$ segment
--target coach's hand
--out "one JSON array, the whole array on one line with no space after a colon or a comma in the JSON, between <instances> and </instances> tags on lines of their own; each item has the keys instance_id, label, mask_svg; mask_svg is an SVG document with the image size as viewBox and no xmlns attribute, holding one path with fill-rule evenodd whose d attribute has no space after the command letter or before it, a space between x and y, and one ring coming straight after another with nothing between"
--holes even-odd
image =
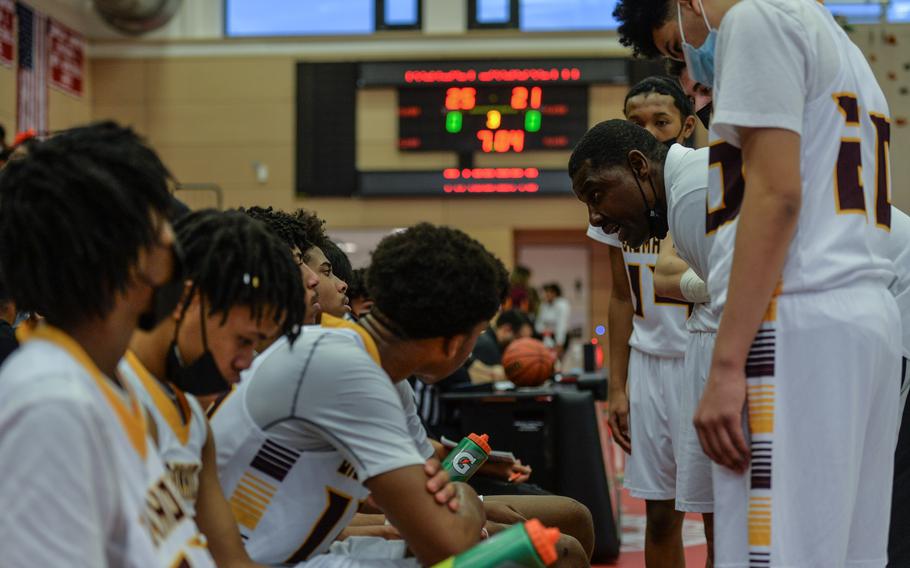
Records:
<instances>
[{"instance_id":1,"label":"coach's hand","mask_svg":"<svg viewBox=\"0 0 910 568\"><path fill-rule=\"evenodd\" d=\"M441 505L447 504L450 509L454 512L458 511L460 503L457 494L455 485L452 483L448 472L442 469L440 461L437 458L433 457L426 461L424 470L429 479L427 480L426 487L429 493L434 496L437 503Z\"/></svg>"},{"instance_id":2,"label":"coach's hand","mask_svg":"<svg viewBox=\"0 0 910 568\"><path fill-rule=\"evenodd\" d=\"M624 390L617 390L609 392L609 420L608 422L614 439L619 446L627 453L631 454L631 439L629 425L629 413L630 413L628 396Z\"/></svg>"},{"instance_id":3,"label":"coach's hand","mask_svg":"<svg viewBox=\"0 0 910 568\"><path fill-rule=\"evenodd\" d=\"M744 367L734 368L715 362L712 366L701 401L694 417L694 423L702 448L711 460L739 473L744 473L749 464L750 454L742 426L743 411L746 399L746 381Z\"/></svg>"}]
</instances>

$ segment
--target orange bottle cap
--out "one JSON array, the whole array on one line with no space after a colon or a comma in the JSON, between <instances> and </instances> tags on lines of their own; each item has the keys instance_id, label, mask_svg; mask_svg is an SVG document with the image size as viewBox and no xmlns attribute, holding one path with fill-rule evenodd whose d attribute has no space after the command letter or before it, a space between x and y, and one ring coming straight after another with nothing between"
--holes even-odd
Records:
<instances>
[{"instance_id":1,"label":"orange bottle cap","mask_svg":"<svg viewBox=\"0 0 910 568\"><path fill-rule=\"evenodd\" d=\"M561 534L559 528L546 528L537 518L528 520L525 524L525 528L530 540L545 567L555 563L558 558L556 546Z\"/></svg>"},{"instance_id":2,"label":"orange bottle cap","mask_svg":"<svg viewBox=\"0 0 910 568\"><path fill-rule=\"evenodd\" d=\"M468 438L477 445L482 448L487 455L491 454L492 450L489 444L489 436L486 434L479 435L475 433L471 433Z\"/></svg>"}]
</instances>

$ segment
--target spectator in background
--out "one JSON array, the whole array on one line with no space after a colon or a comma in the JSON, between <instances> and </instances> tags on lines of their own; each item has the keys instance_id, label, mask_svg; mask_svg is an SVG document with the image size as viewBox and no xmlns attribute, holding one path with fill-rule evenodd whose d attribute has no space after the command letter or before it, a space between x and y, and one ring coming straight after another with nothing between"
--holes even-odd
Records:
<instances>
[{"instance_id":1,"label":"spectator in background","mask_svg":"<svg viewBox=\"0 0 910 568\"><path fill-rule=\"evenodd\" d=\"M530 286L531 270L524 266L518 265L513 269L510 279L510 289L509 294L503 307L504 310L516 309L530 315L536 313L540 302L539 297L535 289Z\"/></svg>"},{"instance_id":2,"label":"spectator in background","mask_svg":"<svg viewBox=\"0 0 910 568\"><path fill-rule=\"evenodd\" d=\"M547 337L552 338L552 345L547 345L557 350L557 354L561 357L567 347L568 337L568 328L571 306L568 300L562 296L561 286L554 282L543 285L544 299L537 313L536 324L536 331L544 337L544 342L548 344Z\"/></svg>"},{"instance_id":3,"label":"spectator in background","mask_svg":"<svg viewBox=\"0 0 910 568\"><path fill-rule=\"evenodd\" d=\"M367 290L367 285L366 278L367 268L359 268L352 271L352 275L347 292L350 302L351 311L354 317L359 318L369 312L373 304L373 300L371 299Z\"/></svg>"}]
</instances>

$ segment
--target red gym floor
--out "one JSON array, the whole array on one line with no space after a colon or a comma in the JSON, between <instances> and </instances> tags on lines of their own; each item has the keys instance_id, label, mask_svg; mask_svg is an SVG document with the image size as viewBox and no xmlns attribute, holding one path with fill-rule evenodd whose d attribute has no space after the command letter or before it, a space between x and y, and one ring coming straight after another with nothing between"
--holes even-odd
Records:
<instances>
[{"instance_id":1,"label":"red gym floor","mask_svg":"<svg viewBox=\"0 0 910 568\"><path fill-rule=\"evenodd\" d=\"M622 519L623 531L623 540L622 551L617 563L610 565L600 565L604 567L609 566L615 568L644 568L645 564L643 551L644 545L645 509L643 501L631 498L623 491L623 515ZM686 545L686 563L688 568L699 568L704 567L706 558L706 548L700 515L690 514L686 519L683 538Z\"/></svg>"}]
</instances>

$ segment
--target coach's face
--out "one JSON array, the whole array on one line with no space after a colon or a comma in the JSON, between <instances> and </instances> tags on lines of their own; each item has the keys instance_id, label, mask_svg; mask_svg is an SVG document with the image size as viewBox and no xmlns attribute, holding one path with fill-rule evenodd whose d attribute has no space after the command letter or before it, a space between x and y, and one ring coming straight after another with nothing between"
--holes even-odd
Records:
<instances>
[{"instance_id":1,"label":"coach's face","mask_svg":"<svg viewBox=\"0 0 910 568\"><path fill-rule=\"evenodd\" d=\"M627 245L635 249L651 237L645 211L646 207L630 166L619 166L606 169L594 170L585 164L573 179L573 190L577 198L587 206L590 224L601 229L607 234L618 234L618 238Z\"/></svg>"}]
</instances>

